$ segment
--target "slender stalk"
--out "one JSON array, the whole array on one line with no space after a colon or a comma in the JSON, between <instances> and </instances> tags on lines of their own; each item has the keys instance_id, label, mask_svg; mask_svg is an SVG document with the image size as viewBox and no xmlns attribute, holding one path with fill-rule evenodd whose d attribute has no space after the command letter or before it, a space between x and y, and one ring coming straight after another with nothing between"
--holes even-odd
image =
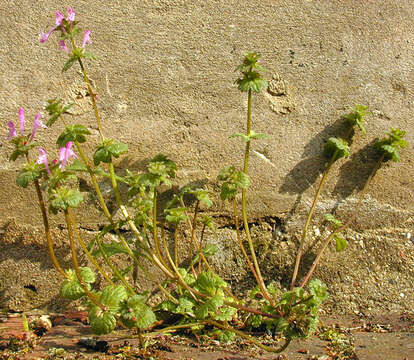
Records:
<instances>
[{"instance_id":1,"label":"slender stalk","mask_svg":"<svg viewBox=\"0 0 414 360\"><path fill-rule=\"evenodd\" d=\"M313 273L320 260L323 253L335 235L343 231L348 228L355 219L360 209L365 194L373 178L380 167L384 159L384 155L382 155L375 166L367 180L360 194L357 206L356 207L352 216L348 219L346 223L337 229L332 232L327 238L320 249L311 267L306 275L302 281L299 287L303 287L306 285Z\"/></svg>"},{"instance_id":2,"label":"slender stalk","mask_svg":"<svg viewBox=\"0 0 414 360\"><path fill-rule=\"evenodd\" d=\"M147 337L151 338L156 337L164 333L169 333L167 332L175 331L186 328L190 328L194 326L198 326L201 324L198 322L194 322L196 323L191 323L166 327L160 330L149 333L144 334L145 337Z\"/></svg>"},{"instance_id":3,"label":"slender stalk","mask_svg":"<svg viewBox=\"0 0 414 360\"><path fill-rule=\"evenodd\" d=\"M334 162L337 155L338 149L331 158L324 172L313 200L313 202L308 214L303 230L299 245L298 254L297 252L296 260L291 282L291 291L295 287L296 279L299 271L300 263L303 253L304 246L307 235L307 231L312 218L318 200L323 186L328 176L330 170Z\"/></svg>"},{"instance_id":4,"label":"slender stalk","mask_svg":"<svg viewBox=\"0 0 414 360\"><path fill-rule=\"evenodd\" d=\"M90 261L102 275L109 284L114 285L113 281L112 281L96 260L89 251L81 236L80 235L79 231L75 225L74 227L74 233L77 240L80 245ZM72 223L72 224L76 224L76 222L73 213L69 210L68 214Z\"/></svg>"},{"instance_id":5,"label":"slender stalk","mask_svg":"<svg viewBox=\"0 0 414 360\"><path fill-rule=\"evenodd\" d=\"M65 277L67 277L65 272L60 265L55 255L53 246L53 242L50 231L50 227L49 223L45 204L42 193L40 187L38 179L35 179L34 182L41 212L42 213L42 217L47 244L48 249L50 258L57 271Z\"/></svg>"},{"instance_id":6,"label":"slender stalk","mask_svg":"<svg viewBox=\"0 0 414 360\"><path fill-rule=\"evenodd\" d=\"M242 188L242 215L245 233L252 259L255 270L257 276L258 284L264 297L269 301L271 305L274 305L274 302L267 290L262 276L255 252L253 242L251 238L248 221L247 208L247 194L246 189ZM249 88L248 95L247 124L246 133L247 136L250 136L251 131L252 115L252 93ZM243 172L247 175L248 173L248 168L250 148L250 139L246 144L244 156Z\"/></svg>"},{"instance_id":7,"label":"slender stalk","mask_svg":"<svg viewBox=\"0 0 414 360\"><path fill-rule=\"evenodd\" d=\"M179 264L178 251L178 223L175 227L174 232L174 261L176 266L180 265Z\"/></svg>"},{"instance_id":8,"label":"slender stalk","mask_svg":"<svg viewBox=\"0 0 414 360\"><path fill-rule=\"evenodd\" d=\"M306 241L307 233L308 228L313 216L315 208L321 192L322 188L326 181L328 175L338 155L339 150L337 149L332 156L328 164L325 169L322 177L314 197L313 202L309 211L307 217L303 230L299 245L298 253L297 254L293 273L291 283L291 291L295 286L295 285L300 266L300 262L303 255L304 246ZM345 134L345 139L348 141L351 136L353 132L353 125L348 130L346 136Z\"/></svg>"},{"instance_id":9,"label":"slender stalk","mask_svg":"<svg viewBox=\"0 0 414 360\"><path fill-rule=\"evenodd\" d=\"M283 352L289 345L291 341L291 339L286 339L284 344L279 348L275 348L270 346L267 346L263 344L259 341L253 337L239 330L238 330L227 324L221 323L212 320L208 320L204 322L211 325L212 325L218 328L220 328L224 330L230 331L247 340L262 349L268 352L277 353Z\"/></svg>"},{"instance_id":10,"label":"slender stalk","mask_svg":"<svg viewBox=\"0 0 414 360\"><path fill-rule=\"evenodd\" d=\"M88 288L85 284L81 275L81 274L77 258L76 249L73 233L73 226L70 215L71 209L67 208L64 212L66 222L68 230L68 237L69 237L71 253L72 257L72 261L76 275L81 286L87 296L95 305L99 307L105 312L105 307L99 301L96 295L90 292Z\"/></svg>"},{"instance_id":11,"label":"slender stalk","mask_svg":"<svg viewBox=\"0 0 414 360\"><path fill-rule=\"evenodd\" d=\"M242 241L239 229L239 222L237 208L236 200L234 197L233 202L233 207L234 217L236 232L237 240L239 244L239 246L249 267L257 282L258 284L260 281L254 267L250 260Z\"/></svg>"},{"instance_id":12,"label":"slender stalk","mask_svg":"<svg viewBox=\"0 0 414 360\"><path fill-rule=\"evenodd\" d=\"M82 60L78 57L78 62L80 66L84 79L87 85L89 94L91 99L97 124L98 130L102 141L104 138L103 131L101 123L101 120L98 109L95 96L96 94L93 92L91 83L84 66ZM74 40L72 37L71 42L74 49L76 49L77 48L75 44Z\"/></svg>"}]
</instances>

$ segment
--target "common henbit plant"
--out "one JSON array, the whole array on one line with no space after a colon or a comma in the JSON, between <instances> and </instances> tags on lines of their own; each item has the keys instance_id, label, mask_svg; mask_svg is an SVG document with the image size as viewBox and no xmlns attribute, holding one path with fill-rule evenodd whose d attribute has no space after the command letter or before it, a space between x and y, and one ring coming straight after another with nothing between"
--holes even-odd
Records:
<instances>
[{"instance_id":1,"label":"common henbit plant","mask_svg":"<svg viewBox=\"0 0 414 360\"><path fill-rule=\"evenodd\" d=\"M80 31L73 9L69 8L66 18L61 12L56 12L56 25L41 37L41 42L45 42L55 33L59 34L58 44L68 58L61 71L67 71L77 64L87 85L100 138L91 160L83 149L91 133L86 126L71 122L70 112L73 105L57 97L47 101L46 110L49 117L45 126L40 120L41 115L37 114L30 134L24 134L25 116L23 108L19 110L19 134L13 122L9 122L9 139L14 146L10 161L24 158L16 183L25 188L33 183L38 197L50 258L63 279L59 294L66 299L82 301L88 308L88 318L93 332L99 335L110 333L119 324L137 331L142 346L146 343L146 339L184 329L211 336L227 342L237 335L267 351L282 352L294 338L306 338L314 331L318 323L319 308L327 296L327 288L319 279L308 282L325 248L335 237L338 251L346 248L346 240L339 237L339 233L349 227L352 217L344 225L330 214L325 218L333 224L333 231L323 243L320 252L299 287L295 286L306 235L320 191L332 165L338 160L349 155L348 141L356 124L365 134L363 117L368 111L361 105L344 118L349 125L349 133L345 139L330 138L323 151L329 160L304 228L290 291L277 291L272 283L266 284L261 272L254 244L250 235L247 204L247 192L250 182L248 170L251 142L268 136L252 131L252 107L253 95L267 88L258 52L248 53L236 70L240 73L236 83L239 90L247 95L246 132L234 134L245 142L244 160L241 170L232 164L219 172L218 179L222 184L220 198L232 204L238 244L257 285L252 291L250 300L240 300L233 295L227 282L218 275L207 260L219 250L214 244L204 243L207 231L215 232L213 219L201 214L211 206L210 192L203 188L189 186L178 190L163 210L164 216L160 216L158 196L162 190L172 186L177 169L176 163L161 153L150 160L145 172L140 173L126 169L123 174L116 173L114 161L128 152L128 146L105 134L97 103L96 94L88 77L84 61L97 59L87 48L91 35L91 30L85 30L80 47L77 41ZM89 176L99 205L107 220L106 224L93 241L87 244L79 231L74 211L84 200L84 194L78 190L78 176ZM55 255L48 217L62 212L66 222L73 268L64 269ZM355 210L355 217L370 181L381 164L389 159L399 161L398 148L407 145L402 138L406 133L393 128L387 138L377 143L376 148L380 155L377 165L361 193L361 199ZM66 126L56 141L58 152L53 160L53 152L42 147L34 140L38 128L54 125L59 120ZM268 331L284 336L285 342L278 349L264 344L245 331L265 326ZM122 217L115 219L109 210L99 185L101 178L110 179L114 196ZM156 303L149 291L139 291L131 280L138 270L162 293L163 299ZM76 249L79 245L95 269L79 265ZM128 256L133 264L124 268L117 267L113 257L120 254ZM241 211L243 227L241 232L237 197L241 192ZM98 274L104 279L104 286L99 289L94 285ZM178 247L188 247L188 256L182 259ZM151 267L158 267L164 278L156 277ZM124 228L129 228L134 237L125 237ZM129 189L121 196L120 183ZM32 158L36 147L39 155Z\"/></svg>"}]
</instances>

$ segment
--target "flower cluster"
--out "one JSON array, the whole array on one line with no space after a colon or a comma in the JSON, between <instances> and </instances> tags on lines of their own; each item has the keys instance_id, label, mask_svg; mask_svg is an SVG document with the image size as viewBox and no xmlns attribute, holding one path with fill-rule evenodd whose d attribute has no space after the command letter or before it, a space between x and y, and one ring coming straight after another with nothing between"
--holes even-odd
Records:
<instances>
[{"instance_id":1,"label":"flower cluster","mask_svg":"<svg viewBox=\"0 0 414 360\"><path fill-rule=\"evenodd\" d=\"M70 56L70 51L66 44L65 39L67 34L71 34L74 30L75 12L70 6L68 9L68 14L66 18L60 11L56 11L56 25L46 33L40 34L40 42L44 43L50 36L54 31L59 30L61 31L63 39L59 40L58 45ZM84 33L81 48L84 48L87 43L90 43L90 37L91 31L87 29Z\"/></svg>"},{"instance_id":2,"label":"flower cluster","mask_svg":"<svg viewBox=\"0 0 414 360\"><path fill-rule=\"evenodd\" d=\"M33 141L34 138L37 131L38 127L46 128L46 127L40 119L43 116L39 113L34 116L36 117L35 118L31 134L28 140L29 142ZM19 129L20 135L24 136L25 120L25 113L23 108L19 108ZM10 121L9 123L8 121L9 131L8 140L11 140L13 138L18 136L15 127L14 123Z\"/></svg>"}]
</instances>

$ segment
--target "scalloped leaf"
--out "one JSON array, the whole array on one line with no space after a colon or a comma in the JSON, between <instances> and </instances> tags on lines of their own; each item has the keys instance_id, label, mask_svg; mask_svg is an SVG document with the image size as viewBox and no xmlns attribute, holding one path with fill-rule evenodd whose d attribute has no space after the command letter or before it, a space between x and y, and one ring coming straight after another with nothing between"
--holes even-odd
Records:
<instances>
[{"instance_id":1,"label":"scalloped leaf","mask_svg":"<svg viewBox=\"0 0 414 360\"><path fill-rule=\"evenodd\" d=\"M90 324L92 332L97 335L102 335L107 334L111 332L115 329L117 321L115 314L110 311L104 311L100 308L94 305L89 311L88 317Z\"/></svg>"},{"instance_id":2,"label":"scalloped leaf","mask_svg":"<svg viewBox=\"0 0 414 360\"><path fill-rule=\"evenodd\" d=\"M29 183L37 179L41 178L42 174L42 170L44 169L44 165L42 164L38 164L34 162L30 162L25 165L20 171L17 177L16 181L17 185L18 185L25 188L27 187Z\"/></svg>"},{"instance_id":3,"label":"scalloped leaf","mask_svg":"<svg viewBox=\"0 0 414 360\"><path fill-rule=\"evenodd\" d=\"M83 143L87 140L85 135L89 135L91 134L89 130L84 126L80 124L70 124L72 125L67 125L64 130L58 138L56 143L57 143L59 147L65 147L68 142L71 141L76 142Z\"/></svg>"},{"instance_id":4,"label":"scalloped leaf","mask_svg":"<svg viewBox=\"0 0 414 360\"><path fill-rule=\"evenodd\" d=\"M141 329L145 329L149 327L156 321L156 317L154 313L149 306L145 305L145 297L138 295L133 295L123 307L121 314L121 318L123 323L129 328L134 327Z\"/></svg>"},{"instance_id":5,"label":"scalloped leaf","mask_svg":"<svg viewBox=\"0 0 414 360\"><path fill-rule=\"evenodd\" d=\"M334 157L334 161L336 161L341 158L344 157L348 157L350 154L350 150L348 145L346 141L342 139L338 138L331 137L326 143L324 147L324 155L330 158Z\"/></svg>"},{"instance_id":6,"label":"scalloped leaf","mask_svg":"<svg viewBox=\"0 0 414 360\"><path fill-rule=\"evenodd\" d=\"M331 223L334 227L334 228L338 228L342 226L343 224L340 220L336 219L332 214L325 214L324 216L327 221Z\"/></svg>"},{"instance_id":7,"label":"scalloped leaf","mask_svg":"<svg viewBox=\"0 0 414 360\"><path fill-rule=\"evenodd\" d=\"M108 285L102 292L100 298L100 303L106 306L110 310L116 313L119 311L122 302L126 300L128 296L126 289L123 285Z\"/></svg>"}]
</instances>

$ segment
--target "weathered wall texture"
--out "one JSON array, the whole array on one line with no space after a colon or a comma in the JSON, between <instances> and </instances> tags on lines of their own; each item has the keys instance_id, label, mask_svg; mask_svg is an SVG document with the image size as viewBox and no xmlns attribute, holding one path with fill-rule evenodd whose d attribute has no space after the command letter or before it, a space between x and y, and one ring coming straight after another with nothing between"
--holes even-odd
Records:
<instances>
[{"instance_id":1,"label":"weathered wall texture","mask_svg":"<svg viewBox=\"0 0 414 360\"><path fill-rule=\"evenodd\" d=\"M372 112L367 124L368 136L354 138L352 158L336 167L322 196L320 214L339 205L339 213L346 217L350 207L341 201L347 197L352 202L373 164L366 145L393 126L407 131L407 141L411 144L402 154L402 162L382 167L373 183L360 220L353 225L356 232L393 230L395 240L412 256L404 264L410 270L414 246L406 234L413 230L414 204L414 150L414 60L413 56L414 0L373 0L361 1L306 0L216 1L150 0L133 1L127 0L96 2L76 0L70 2L82 26L92 30L91 50L99 56L99 60L86 65L99 94L99 105L107 135L116 135L129 145L130 153L118 164L120 168L141 169L145 161L160 152L170 155L179 165L179 186L198 179L213 184L220 168L228 164L241 164L242 148L241 142L228 136L243 129L246 100L234 87L235 69L243 53L250 50L260 50L273 91L256 96L254 100L254 130L269 134L271 138L254 143L251 161L251 173L255 175L250 191L251 220L280 217L292 235L298 229L315 188L323 161L320 150L328 137L337 135L339 118L356 104L366 104ZM3 250L15 254L10 257L3 253L0 265L1 289L19 283L19 276L43 276L45 263L38 264L38 258L46 255L44 247L36 248L42 254L32 255L30 275L16 274L10 262L24 267L24 260L19 248L38 242L41 225L33 191L17 188L15 178L19 164L8 163L7 121L17 121L18 107L23 106L30 120L41 109L45 101L57 95L76 98L79 104L76 120L94 127L93 114L84 95L80 73L74 68L61 74L65 58L54 36L46 44L40 44L38 34L54 25L54 10L66 11L67 2L51 0L23 1L2 0L0 4L0 139L0 224L3 228ZM64 125L57 125L40 133L39 139L49 151L53 151L56 136ZM82 209L82 227L93 229L103 221L95 212ZM26 235L24 245L11 235L11 228ZM270 240L274 253L278 250L277 235ZM293 256L294 242L285 252ZM399 287L392 294L398 304ZM52 221L55 226L63 223L59 217ZM324 281L338 275L332 270ZM355 259L356 247L347 256ZM401 276L413 277L400 269ZM268 269L268 277L274 277L272 270ZM92 139L99 139L95 130ZM291 258L285 267L291 267Z\"/></svg>"}]
</instances>

